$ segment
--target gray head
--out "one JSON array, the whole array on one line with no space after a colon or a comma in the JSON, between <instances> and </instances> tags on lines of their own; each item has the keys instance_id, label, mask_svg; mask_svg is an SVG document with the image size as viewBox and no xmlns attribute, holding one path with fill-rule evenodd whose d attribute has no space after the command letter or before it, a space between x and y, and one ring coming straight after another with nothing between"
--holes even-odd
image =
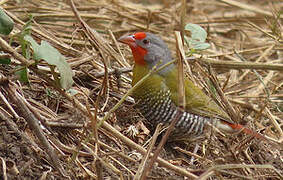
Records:
<instances>
[{"instance_id":1,"label":"gray head","mask_svg":"<svg viewBox=\"0 0 283 180\"><path fill-rule=\"evenodd\" d=\"M172 59L171 53L168 47L162 39L155 35L151 33L149 33L139 32L134 34L130 35L123 36L119 38L119 41L128 45L129 45L132 51L134 58L136 64L143 65L147 65L148 67L152 69L155 65L158 65L157 68L173 60ZM165 68L158 72L158 73L162 75L170 70L174 65L172 64Z\"/></svg>"}]
</instances>

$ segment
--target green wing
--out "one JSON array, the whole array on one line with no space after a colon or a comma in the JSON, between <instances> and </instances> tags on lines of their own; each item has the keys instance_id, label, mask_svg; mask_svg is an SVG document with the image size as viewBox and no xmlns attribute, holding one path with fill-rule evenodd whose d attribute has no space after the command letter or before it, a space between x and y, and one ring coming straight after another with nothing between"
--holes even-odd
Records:
<instances>
[{"instance_id":1,"label":"green wing","mask_svg":"<svg viewBox=\"0 0 283 180\"><path fill-rule=\"evenodd\" d=\"M230 121L230 119L228 115L209 97L198 87L191 82L186 76L184 81L185 85L186 105L186 111L192 113L198 114L199 115L212 117L216 117ZM171 92L171 97L173 102L177 105L178 103L178 88L177 83L178 85L177 76L177 67L170 72L166 75L166 84L169 88Z\"/></svg>"}]
</instances>

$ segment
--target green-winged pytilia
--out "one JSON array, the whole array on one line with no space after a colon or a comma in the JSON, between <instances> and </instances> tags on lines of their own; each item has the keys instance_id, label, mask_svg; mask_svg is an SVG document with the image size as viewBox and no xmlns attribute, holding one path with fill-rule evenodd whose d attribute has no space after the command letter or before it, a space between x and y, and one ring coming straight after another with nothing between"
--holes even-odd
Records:
<instances>
[{"instance_id":1,"label":"green-winged pytilia","mask_svg":"<svg viewBox=\"0 0 283 180\"><path fill-rule=\"evenodd\" d=\"M177 68L175 64L172 64L159 71L154 73L133 91L133 96L136 102L136 105L144 117L151 123L155 125L162 123L167 124L171 122L175 116L178 110L178 93ZM225 112L210 98L198 87L185 76L184 84L185 88L186 103L185 110L175 126L177 134L186 134L190 135L197 134L201 134L207 123L212 124L222 131L234 132L242 130L244 132L259 137L260 135L242 126L242 125L233 123ZM160 67L173 60L169 49L165 42L157 36L151 33L145 32L138 32L133 34L120 37L119 41L129 46L132 51L134 62L132 85L134 85L147 74L148 74L153 67Z\"/></svg>"}]
</instances>

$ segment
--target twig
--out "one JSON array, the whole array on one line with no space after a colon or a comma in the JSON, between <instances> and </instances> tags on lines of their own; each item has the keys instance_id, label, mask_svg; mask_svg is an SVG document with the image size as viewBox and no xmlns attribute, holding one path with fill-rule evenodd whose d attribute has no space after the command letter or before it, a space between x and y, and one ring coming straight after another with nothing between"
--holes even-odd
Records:
<instances>
[{"instance_id":1,"label":"twig","mask_svg":"<svg viewBox=\"0 0 283 180\"><path fill-rule=\"evenodd\" d=\"M184 78L184 73L183 62L185 59L185 53L184 51L182 38L180 32L175 31L176 45L177 52L178 56L177 63L178 61L178 102L179 107L185 109L186 103L185 91Z\"/></svg>"},{"instance_id":2,"label":"twig","mask_svg":"<svg viewBox=\"0 0 283 180\"><path fill-rule=\"evenodd\" d=\"M118 45L117 41L112 31L110 30L108 30L109 33L111 37L114 42L115 45L118 50L118 51L122 58L123 62L123 63L119 61L117 62L124 67L129 67L130 66L128 62L126 60L124 56L121 51L121 50Z\"/></svg>"},{"instance_id":3,"label":"twig","mask_svg":"<svg viewBox=\"0 0 283 180\"><path fill-rule=\"evenodd\" d=\"M283 71L283 65L281 64L260 63L248 62L236 62L224 61L220 61L208 58L201 58L197 61L210 65L215 68L233 69L255 69L268 70L272 70Z\"/></svg>"},{"instance_id":4,"label":"twig","mask_svg":"<svg viewBox=\"0 0 283 180\"><path fill-rule=\"evenodd\" d=\"M8 180L7 175L7 170L6 161L1 157L0 157L2 164L3 178L4 180Z\"/></svg>"},{"instance_id":5,"label":"twig","mask_svg":"<svg viewBox=\"0 0 283 180\"><path fill-rule=\"evenodd\" d=\"M91 177L91 178L96 180L97 178L96 174L95 174L88 169L87 170L87 166L86 168L79 160L77 156L75 160L75 161L78 166L79 167L83 170L81 171L84 171L87 175Z\"/></svg>"},{"instance_id":6,"label":"twig","mask_svg":"<svg viewBox=\"0 0 283 180\"><path fill-rule=\"evenodd\" d=\"M150 171L155 161L157 160L158 156L160 153L169 136L173 130L175 126L175 125L181 117L183 113L184 112L180 109L179 109L170 124L162 138L161 142L158 145L158 146L146 168L145 167L143 177L142 175L141 180L146 180L147 176L146 178L147 175Z\"/></svg>"},{"instance_id":7,"label":"twig","mask_svg":"<svg viewBox=\"0 0 283 180\"><path fill-rule=\"evenodd\" d=\"M113 127L109 124L106 122L105 121L102 125L102 127L106 129L107 131L111 132L113 136L119 139L132 148L137 150L138 151L143 154L146 154L146 150L142 147L134 142L128 138L126 137ZM180 167L175 166L172 164L161 158L157 158L157 162L162 166L172 170L179 174L192 178L197 178L197 176L191 173Z\"/></svg>"},{"instance_id":8,"label":"twig","mask_svg":"<svg viewBox=\"0 0 283 180\"><path fill-rule=\"evenodd\" d=\"M280 37L277 37L266 31L261 28L255 24L247 20L245 21L254 28L255 28L264 34L268 36L276 41L280 41L278 42L282 43L282 40L280 40Z\"/></svg>"},{"instance_id":9,"label":"twig","mask_svg":"<svg viewBox=\"0 0 283 180\"><path fill-rule=\"evenodd\" d=\"M268 108L266 108L264 109L271 122L275 128L278 132L279 133L279 137L283 139L283 131L280 126L280 125L276 120L274 115L272 115L272 114Z\"/></svg>"},{"instance_id":10,"label":"twig","mask_svg":"<svg viewBox=\"0 0 283 180\"><path fill-rule=\"evenodd\" d=\"M70 147L66 145L65 145L59 141L59 140L52 136L49 136L49 138L53 144L55 144L58 148L59 146L60 150L66 153L73 154L71 153L77 152L78 157L79 156L86 157L94 157L91 154L83 151L77 150L76 148Z\"/></svg>"},{"instance_id":11,"label":"twig","mask_svg":"<svg viewBox=\"0 0 283 180\"><path fill-rule=\"evenodd\" d=\"M104 67L104 72L105 72L103 80L102 88L100 89L98 98L96 99L95 106L95 110L94 114L91 113L90 108L88 105L87 107L89 119L91 120L91 125L95 139L98 141L98 130L99 126L95 126L97 125L97 116L100 100L102 96L106 91L108 87L109 82L108 75L108 69L105 56L102 52L102 49L98 47L101 46L103 47L103 44L101 44L103 40L98 34L95 30L93 30L84 22L75 5L74 4L73 0L70 0L71 4L70 4L74 14L82 26L84 30L84 32L90 42L100 53ZM102 168L101 170L97 169L98 170L97 177L99 180L102 179ZM99 145L100 144L96 144L95 149L95 154L98 158L98 151L100 150ZM99 167L101 162L96 161L95 164ZM110 46L106 46L109 44L105 44L105 48L110 48L108 49L112 50Z\"/></svg>"},{"instance_id":12,"label":"twig","mask_svg":"<svg viewBox=\"0 0 283 180\"><path fill-rule=\"evenodd\" d=\"M17 136L22 137L23 140L30 146L32 146L39 151L42 151L42 149L33 141L24 133L19 130L18 127L15 122L11 119L9 115L5 113L4 108L3 110L0 106L0 119L5 120L5 121L7 124Z\"/></svg>"},{"instance_id":13,"label":"twig","mask_svg":"<svg viewBox=\"0 0 283 180\"><path fill-rule=\"evenodd\" d=\"M13 48L2 38L0 36L0 46L4 51L9 53L15 58L20 61L23 65L28 66L29 66L35 62L33 61L29 61L20 54Z\"/></svg>"},{"instance_id":14,"label":"twig","mask_svg":"<svg viewBox=\"0 0 283 180\"><path fill-rule=\"evenodd\" d=\"M6 103L5 104L11 112L13 114L14 118L18 119L19 117L13 108L5 97L1 91L0 92L0 99L2 99L2 102Z\"/></svg>"},{"instance_id":15,"label":"twig","mask_svg":"<svg viewBox=\"0 0 283 180\"><path fill-rule=\"evenodd\" d=\"M147 172L145 171L146 167L146 163L150 156L152 150L155 144L157 138L160 132L161 128L161 124L158 124L155 130L155 132L153 136L150 144L148 150L147 148L147 152L144 156L140 164L136 174L134 178L134 180L138 180L143 178L141 177L145 177Z\"/></svg>"},{"instance_id":16,"label":"twig","mask_svg":"<svg viewBox=\"0 0 283 180\"><path fill-rule=\"evenodd\" d=\"M187 151L183 149L182 149L179 147L174 147L174 149L183 153L188 154L186 155L192 156L196 158L200 159L200 161L209 161L207 162L212 163L212 161L208 159L198 155L189 151Z\"/></svg>"},{"instance_id":17,"label":"twig","mask_svg":"<svg viewBox=\"0 0 283 180\"><path fill-rule=\"evenodd\" d=\"M234 178L236 179L242 179L253 180L256 178L254 177L249 177L242 175L238 174L240 173L235 173L231 171L219 170L218 171L224 174L232 175L239 178ZM213 175L213 172L212 173Z\"/></svg>"},{"instance_id":18,"label":"twig","mask_svg":"<svg viewBox=\"0 0 283 180\"><path fill-rule=\"evenodd\" d=\"M84 126L83 124L75 123L70 123L60 122L46 121L45 124L46 125L50 127L55 127L66 128L75 129L79 128L83 128Z\"/></svg>"},{"instance_id":19,"label":"twig","mask_svg":"<svg viewBox=\"0 0 283 180\"><path fill-rule=\"evenodd\" d=\"M247 4L245 4L241 2L233 0L218 0L221 1L230 5L232 5L240 8L243 9L250 11L252 11L263 15L267 15L268 16L273 17L273 14L271 12L263 10L257 7L252 6ZM283 18L282 14L280 17Z\"/></svg>"},{"instance_id":20,"label":"twig","mask_svg":"<svg viewBox=\"0 0 283 180\"><path fill-rule=\"evenodd\" d=\"M239 115L235 110L231 104L228 100L223 91L220 87L218 83L214 72L210 69L209 68L210 72L210 77L209 75L210 80L213 84L213 85L220 97L222 102L223 102L224 105L225 103L225 108L227 112L231 118L234 122L239 122Z\"/></svg>"},{"instance_id":21,"label":"twig","mask_svg":"<svg viewBox=\"0 0 283 180\"><path fill-rule=\"evenodd\" d=\"M200 176L199 175L199 180L202 180L209 179L207 178L215 173L214 171L217 171L225 169L231 169L246 168L250 168L267 169L273 169L282 179L283 177L278 170L271 165L268 164L264 165L253 165L237 164L227 164L225 165L219 165L213 166L210 168Z\"/></svg>"},{"instance_id":22,"label":"twig","mask_svg":"<svg viewBox=\"0 0 283 180\"><path fill-rule=\"evenodd\" d=\"M39 125L38 121L25 104L22 98L16 91L16 89L11 86L10 86L7 90L10 96L16 104L19 104L19 109L21 112L23 116L32 130L39 139L44 147L45 147L51 161L54 166L62 175L62 176L67 177L67 174L60 163L57 155L54 150L54 148L50 145L41 128Z\"/></svg>"},{"instance_id":23,"label":"twig","mask_svg":"<svg viewBox=\"0 0 283 180\"><path fill-rule=\"evenodd\" d=\"M116 74L118 74L127 73L132 71L132 67L124 67L126 68L121 68L109 69L108 72L109 75ZM103 77L105 73L103 70L102 72L100 72L94 73L93 77L98 78Z\"/></svg>"},{"instance_id":24,"label":"twig","mask_svg":"<svg viewBox=\"0 0 283 180\"><path fill-rule=\"evenodd\" d=\"M117 174L120 174L120 178L121 176L121 171L114 166L109 162L106 161L100 157L96 155L96 154L91 148L86 145L87 144L82 143L82 144L84 148L85 149L92 154L95 158L96 159L98 160L97 163L98 161L97 165L99 166L99 170L98 168L97 171L101 171L102 173L102 169L103 167L101 166L105 166L106 170L107 169L113 170L111 171ZM99 177L97 173L97 178L98 180L102 180L103 178L100 173ZM120 179L123 180L123 179L124 178Z\"/></svg>"},{"instance_id":25,"label":"twig","mask_svg":"<svg viewBox=\"0 0 283 180\"><path fill-rule=\"evenodd\" d=\"M99 51L101 50L102 51L106 53L110 56L112 57L119 62L121 62L120 54L119 54L109 45L107 41L106 41L93 29L88 26L88 24L83 21L78 12L74 4L73 0L70 0L71 4L70 4L73 11L76 17L86 32L85 34L88 38L93 46L94 47Z\"/></svg>"}]
</instances>

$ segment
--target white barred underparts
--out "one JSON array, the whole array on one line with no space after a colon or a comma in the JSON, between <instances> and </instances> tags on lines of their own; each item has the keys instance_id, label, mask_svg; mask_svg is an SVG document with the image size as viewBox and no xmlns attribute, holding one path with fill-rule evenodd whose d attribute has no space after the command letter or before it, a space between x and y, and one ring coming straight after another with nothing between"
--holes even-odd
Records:
<instances>
[{"instance_id":1,"label":"white barred underparts","mask_svg":"<svg viewBox=\"0 0 283 180\"><path fill-rule=\"evenodd\" d=\"M174 119L177 113L178 109L176 105L170 100L171 94L169 90L165 91L164 90L156 91L152 90L148 90L142 94L144 95L135 98L136 102L137 102L136 107L139 109L141 113L147 120L155 125L159 123L168 124ZM211 120L209 117L205 117L194 114L188 112L184 112L180 118L175 126L179 134L188 134L197 135L203 132L204 125Z\"/></svg>"}]
</instances>

